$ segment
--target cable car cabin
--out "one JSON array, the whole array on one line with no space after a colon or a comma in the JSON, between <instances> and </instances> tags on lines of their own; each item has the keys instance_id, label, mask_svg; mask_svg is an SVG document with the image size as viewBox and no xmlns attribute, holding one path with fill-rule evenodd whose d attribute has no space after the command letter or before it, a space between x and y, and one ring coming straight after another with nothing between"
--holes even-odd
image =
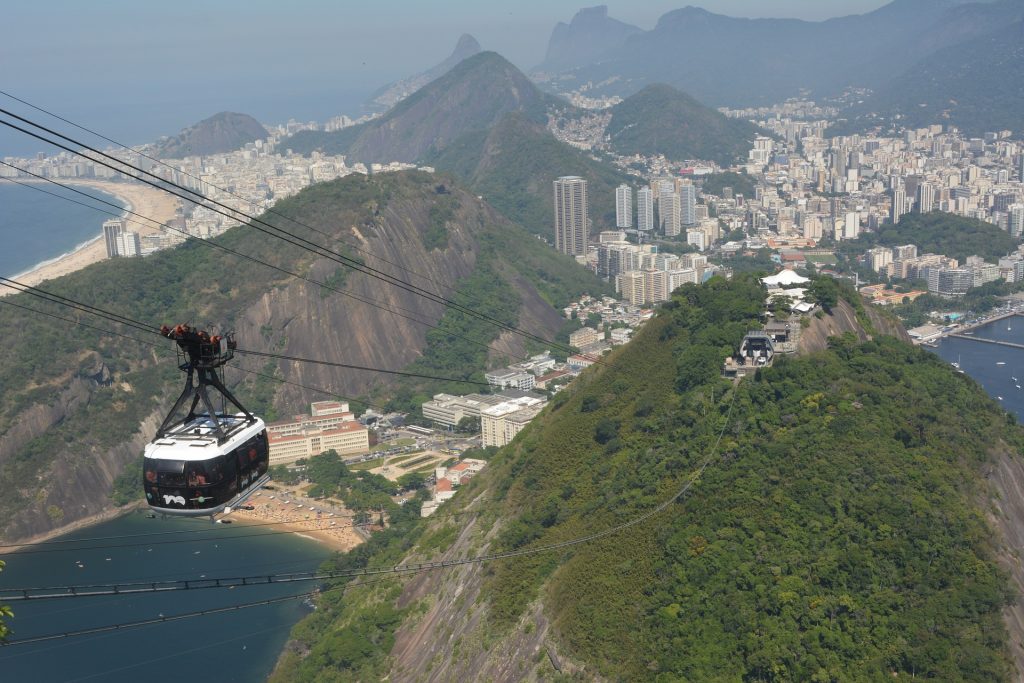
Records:
<instances>
[{"instance_id":1,"label":"cable car cabin","mask_svg":"<svg viewBox=\"0 0 1024 683\"><path fill-rule=\"evenodd\" d=\"M150 508L162 514L185 516L211 516L243 499L265 481L269 465L269 451L267 434L263 420L241 413L234 415L216 414L222 431L227 431L227 439L219 439L215 423L206 415L200 415L165 432L146 446L144 456L144 490Z\"/></svg>"}]
</instances>

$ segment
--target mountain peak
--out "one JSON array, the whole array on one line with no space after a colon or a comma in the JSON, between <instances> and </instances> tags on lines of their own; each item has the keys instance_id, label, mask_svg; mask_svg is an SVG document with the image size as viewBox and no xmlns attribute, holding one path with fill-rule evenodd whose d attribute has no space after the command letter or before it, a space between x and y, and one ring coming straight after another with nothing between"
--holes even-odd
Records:
<instances>
[{"instance_id":1,"label":"mountain peak","mask_svg":"<svg viewBox=\"0 0 1024 683\"><path fill-rule=\"evenodd\" d=\"M639 28L609 17L607 5L600 5L581 9L576 13L569 24L560 21L555 27L550 38L544 62L539 68L548 70L570 68L584 64L609 50L619 47L631 36L643 31Z\"/></svg>"},{"instance_id":2,"label":"mountain peak","mask_svg":"<svg viewBox=\"0 0 1024 683\"><path fill-rule=\"evenodd\" d=\"M481 52L481 47L478 41L470 34L461 34L453 50L445 60L427 70L409 77L384 86L371 95L370 101L366 105L367 109L380 111L388 109L429 83L444 75L461 62Z\"/></svg>"},{"instance_id":3,"label":"mountain peak","mask_svg":"<svg viewBox=\"0 0 1024 683\"><path fill-rule=\"evenodd\" d=\"M478 41L471 35L467 33L461 35L457 42L452 54L448 59L456 58L460 61L481 51L481 47Z\"/></svg>"},{"instance_id":4,"label":"mountain peak","mask_svg":"<svg viewBox=\"0 0 1024 683\"><path fill-rule=\"evenodd\" d=\"M157 151L158 156L168 158L181 158L187 156L201 156L234 151L253 141L267 138L269 134L257 120L246 114L224 111L213 115L182 131L177 135L159 144Z\"/></svg>"},{"instance_id":5,"label":"mountain peak","mask_svg":"<svg viewBox=\"0 0 1024 683\"><path fill-rule=\"evenodd\" d=\"M540 91L521 71L499 54L488 51L475 54L403 99L382 116L365 124L333 133L303 132L288 140L286 146L303 154L318 148L336 154L346 154L353 160L365 162L392 161L416 162L429 153L441 150L466 133L487 130L509 112L521 112L532 121L545 122L547 109L556 102L555 98Z\"/></svg>"}]
</instances>

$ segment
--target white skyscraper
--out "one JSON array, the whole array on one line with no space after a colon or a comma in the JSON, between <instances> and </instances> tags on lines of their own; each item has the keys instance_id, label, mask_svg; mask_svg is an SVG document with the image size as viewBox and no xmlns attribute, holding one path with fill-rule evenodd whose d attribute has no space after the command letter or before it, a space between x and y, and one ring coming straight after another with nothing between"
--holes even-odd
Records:
<instances>
[{"instance_id":1,"label":"white skyscraper","mask_svg":"<svg viewBox=\"0 0 1024 683\"><path fill-rule=\"evenodd\" d=\"M929 183L924 182L917 186L917 213L928 213L934 210L935 190L933 186Z\"/></svg>"},{"instance_id":2,"label":"white skyscraper","mask_svg":"<svg viewBox=\"0 0 1024 683\"><path fill-rule=\"evenodd\" d=\"M124 257L139 256L141 253L140 237L138 233L127 231L120 234L117 239L117 254Z\"/></svg>"},{"instance_id":3,"label":"white skyscraper","mask_svg":"<svg viewBox=\"0 0 1024 683\"><path fill-rule=\"evenodd\" d=\"M553 182L555 214L555 236L556 248L563 253L575 256L587 254L588 220L587 197L587 181L579 176L563 176Z\"/></svg>"},{"instance_id":4,"label":"white skyscraper","mask_svg":"<svg viewBox=\"0 0 1024 683\"><path fill-rule=\"evenodd\" d=\"M1024 204L1014 204L1009 206L1007 214L1008 218L1008 231L1012 237L1017 238L1024 236Z\"/></svg>"},{"instance_id":5,"label":"white skyscraper","mask_svg":"<svg viewBox=\"0 0 1024 683\"><path fill-rule=\"evenodd\" d=\"M683 226L692 226L697 225L696 198L696 188L692 185L683 185L680 189L681 211L680 218Z\"/></svg>"},{"instance_id":6,"label":"white skyscraper","mask_svg":"<svg viewBox=\"0 0 1024 683\"><path fill-rule=\"evenodd\" d=\"M662 194L659 199L659 217L664 235L669 237L681 235L681 202L680 195L674 192Z\"/></svg>"},{"instance_id":7,"label":"white skyscraper","mask_svg":"<svg viewBox=\"0 0 1024 683\"><path fill-rule=\"evenodd\" d=\"M902 216L906 214L906 191L901 187L893 189L892 196L891 218L893 224L898 224Z\"/></svg>"},{"instance_id":8,"label":"white skyscraper","mask_svg":"<svg viewBox=\"0 0 1024 683\"><path fill-rule=\"evenodd\" d=\"M643 231L650 231L654 229L654 206L653 193L650 188L643 188L637 191L637 229Z\"/></svg>"},{"instance_id":9,"label":"white skyscraper","mask_svg":"<svg viewBox=\"0 0 1024 683\"><path fill-rule=\"evenodd\" d=\"M112 258L120 255L118 241L125 229L125 222L121 219L111 219L104 222L102 226L107 257Z\"/></svg>"},{"instance_id":10,"label":"white skyscraper","mask_svg":"<svg viewBox=\"0 0 1024 683\"><path fill-rule=\"evenodd\" d=\"M616 227L623 229L627 229L632 228L633 209L632 208L632 188L625 183L616 188Z\"/></svg>"}]
</instances>

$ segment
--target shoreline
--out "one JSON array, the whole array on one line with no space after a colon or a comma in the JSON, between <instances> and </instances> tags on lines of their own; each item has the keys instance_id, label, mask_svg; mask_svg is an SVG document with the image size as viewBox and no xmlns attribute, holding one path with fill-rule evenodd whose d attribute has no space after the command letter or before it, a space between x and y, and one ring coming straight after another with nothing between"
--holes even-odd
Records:
<instances>
[{"instance_id":1,"label":"shoreline","mask_svg":"<svg viewBox=\"0 0 1024 683\"><path fill-rule=\"evenodd\" d=\"M264 489L258 490L248 502L257 508L252 511L236 508L226 515L222 513L216 518L242 527L273 523L273 529L286 531L319 544L334 552L348 552L365 540L348 522L348 517L331 520L334 515L351 515L350 511L314 501L300 494L298 487L284 487L271 492ZM123 516L144 510L146 506L144 501L140 500L128 505L103 511L74 521L66 525L17 541L8 541L9 547L0 547L0 557L14 554L27 546L44 542ZM317 517L310 512L310 506L315 506L329 515ZM299 512L299 500L304 513Z\"/></svg>"},{"instance_id":2,"label":"shoreline","mask_svg":"<svg viewBox=\"0 0 1024 683\"><path fill-rule=\"evenodd\" d=\"M243 526L273 523L275 529L286 530L296 535L316 542L335 552L347 552L362 543L363 539L350 523L351 510L307 498L298 486L282 486L275 483L273 490L260 489L246 503L253 506L255 510L234 509L230 514L218 517Z\"/></svg>"},{"instance_id":3,"label":"shoreline","mask_svg":"<svg viewBox=\"0 0 1024 683\"><path fill-rule=\"evenodd\" d=\"M124 506L115 508L84 517L57 528L14 542L7 542L11 547L0 547L0 557L5 555L14 554L26 546L43 542L126 515L141 509L143 502L139 501Z\"/></svg>"},{"instance_id":4,"label":"shoreline","mask_svg":"<svg viewBox=\"0 0 1024 683\"><path fill-rule=\"evenodd\" d=\"M85 179L62 180L66 185L86 187L109 194L125 205L120 214L140 235L159 234L162 229L138 217L129 217L128 210L165 224L175 217L179 200L156 189L141 184ZM78 245L73 249L53 258L45 260L14 276L18 281L30 286L36 286L47 280L70 274L107 258L101 227L99 234ZM45 181L18 179L31 184L45 184ZM0 296L5 296L14 290L3 288L0 292Z\"/></svg>"}]
</instances>

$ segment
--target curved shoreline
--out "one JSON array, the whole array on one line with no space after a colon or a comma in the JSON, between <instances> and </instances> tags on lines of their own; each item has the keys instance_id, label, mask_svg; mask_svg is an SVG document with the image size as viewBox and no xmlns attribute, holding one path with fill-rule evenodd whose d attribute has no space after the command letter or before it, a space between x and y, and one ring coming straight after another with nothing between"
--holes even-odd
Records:
<instances>
[{"instance_id":1,"label":"curved shoreline","mask_svg":"<svg viewBox=\"0 0 1024 683\"><path fill-rule=\"evenodd\" d=\"M140 184L95 180L73 179L61 181L65 184L91 188L113 196L124 206L120 215L132 225L135 231L143 235L161 233L159 228L139 218L129 217L128 211L136 211L145 217L161 223L166 223L175 217L178 200L155 189ZM48 280L72 273L107 258L102 229L97 235L78 245L73 249L53 258L41 262L13 277L24 284L34 286ZM12 290L4 287L0 292L0 297L9 294ZM46 181L31 181L32 184L42 184ZM24 179L18 179L23 182L31 182Z\"/></svg>"}]
</instances>

